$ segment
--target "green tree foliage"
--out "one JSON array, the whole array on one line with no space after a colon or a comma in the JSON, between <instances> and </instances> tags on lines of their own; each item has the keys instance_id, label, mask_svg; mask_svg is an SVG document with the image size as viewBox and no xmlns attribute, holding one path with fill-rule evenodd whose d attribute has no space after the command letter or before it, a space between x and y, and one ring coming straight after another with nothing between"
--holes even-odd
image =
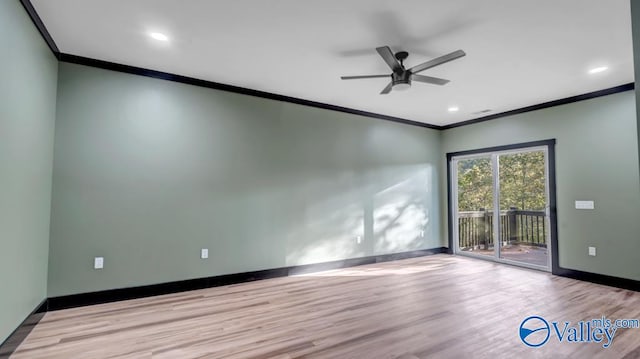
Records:
<instances>
[{"instance_id":1,"label":"green tree foliage","mask_svg":"<svg viewBox=\"0 0 640 359\"><path fill-rule=\"evenodd\" d=\"M512 207L527 210L544 210L545 204L545 164L544 153L540 151L523 153L499 155L500 203L501 210L506 210ZM477 211L483 208L489 210L493 208L493 200L492 169L490 157L471 159L458 161L458 201L459 211Z\"/></svg>"},{"instance_id":2,"label":"green tree foliage","mask_svg":"<svg viewBox=\"0 0 640 359\"><path fill-rule=\"evenodd\" d=\"M488 210L493 208L493 200L492 169L490 157L473 159L462 160L458 162L458 207L459 211L477 211L481 209L486 209Z\"/></svg>"},{"instance_id":3,"label":"green tree foliage","mask_svg":"<svg viewBox=\"0 0 640 359\"><path fill-rule=\"evenodd\" d=\"M511 207L527 210L544 210L546 202L545 181L545 163L544 154L541 150L536 152L532 152L499 156L500 172L500 197L501 209L507 209Z\"/></svg>"}]
</instances>

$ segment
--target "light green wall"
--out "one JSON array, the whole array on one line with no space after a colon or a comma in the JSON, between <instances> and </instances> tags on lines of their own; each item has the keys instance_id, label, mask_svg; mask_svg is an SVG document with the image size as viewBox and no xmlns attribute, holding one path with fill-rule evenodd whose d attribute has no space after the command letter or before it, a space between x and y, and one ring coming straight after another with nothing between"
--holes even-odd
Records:
<instances>
[{"instance_id":1,"label":"light green wall","mask_svg":"<svg viewBox=\"0 0 640 359\"><path fill-rule=\"evenodd\" d=\"M48 295L53 296L349 258L437 247L441 244L439 190L440 135L438 131L352 115L81 66L61 63L60 71L53 185L52 221ZM92 269L93 256L105 256L105 269L98 271ZM210 249L209 260L198 259L201 247ZM364 242L357 245L356 237L363 236Z\"/></svg>"},{"instance_id":2,"label":"light green wall","mask_svg":"<svg viewBox=\"0 0 640 359\"><path fill-rule=\"evenodd\" d=\"M46 296L47 280L47 268L53 147L56 97L57 61L43 40L18 1L2 0L0 4L0 92L0 344Z\"/></svg>"},{"instance_id":3,"label":"light green wall","mask_svg":"<svg viewBox=\"0 0 640 359\"><path fill-rule=\"evenodd\" d=\"M49 279L49 296L54 296L293 265L436 247L446 244L446 185L444 153L556 137L560 262L563 267L640 280L638 265L640 200L634 94L627 92L440 132L345 114L70 64L60 64ZM572 202L578 199L595 199L596 211L575 211ZM99 271L92 270L92 257L105 256L106 269ZM199 248L210 248L210 260L199 260ZM587 246L597 246L598 257L587 256ZM362 244L355 243L358 236L365 238Z\"/></svg>"},{"instance_id":4,"label":"light green wall","mask_svg":"<svg viewBox=\"0 0 640 359\"><path fill-rule=\"evenodd\" d=\"M560 265L566 268L640 280L640 199L635 100L634 91L617 94L484 122L443 131L442 136L443 159L445 153L553 138L557 139L556 152L557 202L559 257ZM595 200L595 211L574 209L574 200ZM597 257L589 257L587 246L597 246ZM442 213L447 213L448 208L445 200ZM446 180L446 174L444 170L440 178ZM441 191L446 192L446 184Z\"/></svg>"}]
</instances>

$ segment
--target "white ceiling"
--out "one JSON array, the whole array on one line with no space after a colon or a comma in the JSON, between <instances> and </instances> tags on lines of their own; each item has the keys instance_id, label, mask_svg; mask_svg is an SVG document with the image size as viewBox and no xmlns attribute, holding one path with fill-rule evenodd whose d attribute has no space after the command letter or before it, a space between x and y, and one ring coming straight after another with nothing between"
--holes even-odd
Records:
<instances>
[{"instance_id":1,"label":"white ceiling","mask_svg":"<svg viewBox=\"0 0 640 359\"><path fill-rule=\"evenodd\" d=\"M483 0L314 0L196 0L186 1L164 0L32 0L35 8L62 52L162 71L309 100L438 125L444 125L633 82L633 62L629 0ZM405 50L411 54L405 63L408 67L461 48L468 56L421 73L452 80L443 87L415 82L409 91L378 95L388 82L387 78L341 81L340 75L383 74L391 72L374 48L388 44L394 51ZM156 31L169 35L170 41L163 43L151 39L147 33ZM589 68L608 65L609 70L595 75L588 74ZM460 107L459 113L449 113L447 109L452 106ZM491 113L473 114L491 108Z\"/></svg>"}]
</instances>

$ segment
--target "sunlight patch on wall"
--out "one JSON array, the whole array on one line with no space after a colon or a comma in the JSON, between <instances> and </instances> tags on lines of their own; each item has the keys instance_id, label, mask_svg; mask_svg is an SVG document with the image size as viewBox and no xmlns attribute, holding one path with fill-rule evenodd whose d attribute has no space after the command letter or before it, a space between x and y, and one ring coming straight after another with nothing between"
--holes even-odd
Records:
<instances>
[{"instance_id":1,"label":"sunlight patch on wall","mask_svg":"<svg viewBox=\"0 0 640 359\"><path fill-rule=\"evenodd\" d=\"M375 253L391 253L411 250L419 248L427 235L427 228L430 222L427 197L429 193L431 168L421 168L407 179L377 193L374 198L374 217Z\"/></svg>"},{"instance_id":2,"label":"sunlight patch on wall","mask_svg":"<svg viewBox=\"0 0 640 359\"><path fill-rule=\"evenodd\" d=\"M291 189L292 194L299 194L298 198L297 211L293 215L300 216L299 226L289 234L288 242L287 265L298 265L331 261L349 258L364 256L363 244L364 232L364 212L362 204L362 191L353 183L357 183L354 173L344 173L336 180L324 179L320 178L297 189ZM307 199L311 192L315 198L324 198L324 200L308 204ZM351 187L351 190L340 193L335 193L335 187Z\"/></svg>"},{"instance_id":3,"label":"sunlight patch on wall","mask_svg":"<svg viewBox=\"0 0 640 359\"><path fill-rule=\"evenodd\" d=\"M288 216L298 218L296 227L288 230L286 261L287 265L299 265L370 256L380 254L395 253L435 247L433 235L434 220L430 207L433 201L433 170L430 164L406 166L389 166L366 171L344 171L338 176L326 176L322 172L312 181L296 184L286 190L293 202ZM342 192L336 192L336 188L343 188Z\"/></svg>"}]
</instances>

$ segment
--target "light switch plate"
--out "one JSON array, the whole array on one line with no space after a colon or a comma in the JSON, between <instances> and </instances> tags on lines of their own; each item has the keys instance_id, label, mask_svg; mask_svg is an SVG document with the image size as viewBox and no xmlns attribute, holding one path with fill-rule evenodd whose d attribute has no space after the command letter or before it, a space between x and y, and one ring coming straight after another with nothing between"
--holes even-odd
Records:
<instances>
[{"instance_id":1,"label":"light switch plate","mask_svg":"<svg viewBox=\"0 0 640 359\"><path fill-rule=\"evenodd\" d=\"M576 200L575 203L575 208L578 209L594 209L594 201L584 200Z\"/></svg>"},{"instance_id":2,"label":"light switch plate","mask_svg":"<svg viewBox=\"0 0 640 359\"><path fill-rule=\"evenodd\" d=\"M102 257L95 257L94 260L94 269L103 269L104 267L104 258Z\"/></svg>"},{"instance_id":3,"label":"light switch plate","mask_svg":"<svg viewBox=\"0 0 640 359\"><path fill-rule=\"evenodd\" d=\"M201 249L201 259L207 259L209 257L209 253L208 249Z\"/></svg>"},{"instance_id":4,"label":"light switch plate","mask_svg":"<svg viewBox=\"0 0 640 359\"><path fill-rule=\"evenodd\" d=\"M594 247L588 247L589 255L592 256L596 256L596 248Z\"/></svg>"}]
</instances>

